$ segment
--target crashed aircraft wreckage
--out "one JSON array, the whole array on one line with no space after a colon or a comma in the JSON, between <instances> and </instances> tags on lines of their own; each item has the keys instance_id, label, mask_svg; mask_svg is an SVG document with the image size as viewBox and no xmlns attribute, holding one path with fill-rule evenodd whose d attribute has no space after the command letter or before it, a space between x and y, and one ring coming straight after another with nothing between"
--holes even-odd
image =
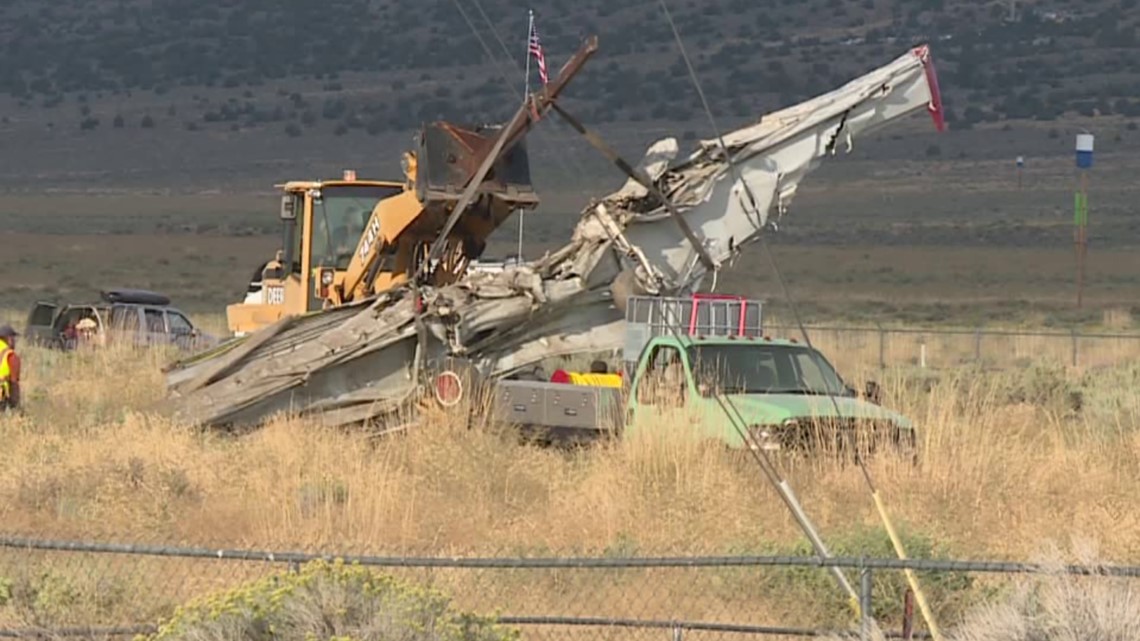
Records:
<instances>
[{"instance_id":1,"label":"crashed aircraft wreckage","mask_svg":"<svg viewBox=\"0 0 1140 641\"><path fill-rule=\"evenodd\" d=\"M929 49L923 45L835 90L763 117L759 122L700 143L692 154L676 164L677 140L668 137L653 144L624 187L586 207L568 244L528 265L513 266L496 273L474 273L444 287L405 285L369 300L302 317L289 317L253 334L230 350L176 365L166 373L173 418L195 426L251 427L279 412L308 416L333 427L384 418L408 403L426 373L464 362L485 377L500 377L553 356L618 348L623 340L625 297L635 294L684 294L695 290L706 277L728 263L770 223L782 217L802 178L841 146L849 150L855 137L923 110L929 112L939 130L943 128L941 103ZM550 105L601 148L605 145L556 105Z\"/></svg>"}]
</instances>

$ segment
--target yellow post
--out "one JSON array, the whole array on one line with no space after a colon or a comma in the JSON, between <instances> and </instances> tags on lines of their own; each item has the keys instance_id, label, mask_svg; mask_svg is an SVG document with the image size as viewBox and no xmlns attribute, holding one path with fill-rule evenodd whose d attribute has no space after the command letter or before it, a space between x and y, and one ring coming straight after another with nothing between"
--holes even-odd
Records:
<instances>
[{"instance_id":1,"label":"yellow post","mask_svg":"<svg viewBox=\"0 0 1140 641\"><path fill-rule=\"evenodd\" d=\"M913 570L906 568L904 573L913 592L917 603L930 631L934 641L943 641L944 639L935 621L924 594L921 590ZM878 511L890 538L899 560L906 560L907 558L904 548L890 520L877 490L872 485L872 496Z\"/></svg>"}]
</instances>

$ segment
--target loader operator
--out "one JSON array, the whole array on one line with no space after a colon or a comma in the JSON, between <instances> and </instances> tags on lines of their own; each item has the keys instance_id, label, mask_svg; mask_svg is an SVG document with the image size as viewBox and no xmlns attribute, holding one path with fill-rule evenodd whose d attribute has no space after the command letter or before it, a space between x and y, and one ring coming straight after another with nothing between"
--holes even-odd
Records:
<instances>
[{"instance_id":1,"label":"loader operator","mask_svg":"<svg viewBox=\"0 0 1140 641\"><path fill-rule=\"evenodd\" d=\"M20 401L20 359L15 350L17 333L10 325L2 325L0 329L0 412L17 409Z\"/></svg>"},{"instance_id":2,"label":"loader operator","mask_svg":"<svg viewBox=\"0 0 1140 641\"><path fill-rule=\"evenodd\" d=\"M262 271L261 277L263 282L269 279L281 280L284 276L284 266L283 262L284 254L283 250L277 250L274 259L266 263Z\"/></svg>"}]
</instances>

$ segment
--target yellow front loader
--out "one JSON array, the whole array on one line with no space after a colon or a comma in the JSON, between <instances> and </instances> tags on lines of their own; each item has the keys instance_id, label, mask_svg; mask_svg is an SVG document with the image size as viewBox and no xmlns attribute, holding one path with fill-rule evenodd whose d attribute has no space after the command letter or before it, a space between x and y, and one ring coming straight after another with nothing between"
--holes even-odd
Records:
<instances>
[{"instance_id":1,"label":"yellow front loader","mask_svg":"<svg viewBox=\"0 0 1140 641\"><path fill-rule=\"evenodd\" d=\"M280 214L283 225L283 244L276 259L263 265L253 277L245 301L227 307L228 328L236 335L247 335L289 316L300 315L357 302L416 279L418 285L439 286L453 283L465 274L469 263L481 255L489 236L515 211L535 208L539 201L532 186L525 135L554 106L557 98L597 48L596 38L589 38L544 89L528 96L505 125L473 127L438 121L424 126L418 137L418 149L403 154L403 182L357 180L354 172L346 172L342 180L284 183Z\"/></svg>"},{"instance_id":2,"label":"yellow front loader","mask_svg":"<svg viewBox=\"0 0 1140 641\"><path fill-rule=\"evenodd\" d=\"M419 152L407 151L403 158L404 182L360 180L350 170L339 180L289 182L278 186L283 191L280 214L283 225L283 246L277 257L257 270L244 302L227 306L228 327L236 336L251 333L289 315L302 314L358 301L407 282L411 274L422 273L425 260L461 195L465 178L485 158L500 127L469 128L438 121L422 128ZM476 194L445 238L440 259L429 266L432 284L445 285L465 274L468 262L481 256L488 236L518 209L533 209L540 202L530 183L526 146L520 141L498 159Z\"/></svg>"}]
</instances>

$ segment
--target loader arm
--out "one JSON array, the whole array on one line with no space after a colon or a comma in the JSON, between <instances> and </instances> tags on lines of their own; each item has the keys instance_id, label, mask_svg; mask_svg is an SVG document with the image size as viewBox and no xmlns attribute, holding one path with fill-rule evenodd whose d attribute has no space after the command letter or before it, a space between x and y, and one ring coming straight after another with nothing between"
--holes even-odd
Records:
<instances>
[{"instance_id":1,"label":"loader arm","mask_svg":"<svg viewBox=\"0 0 1140 641\"><path fill-rule=\"evenodd\" d=\"M490 234L516 209L533 209L538 203L530 183L528 160L523 139L538 119L548 111L596 50L598 41L593 37L586 40L549 85L517 109L511 120L488 136L482 130L439 121L425 128L420 137L420 155L411 157L405 170L416 189L381 201L375 206L340 285L328 293L334 306L365 298L377 293L370 280L376 269L382 249L398 245L400 238L414 226L422 233L413 241L427 243L429 254L421 263L427 272L449 250L455 258L437 271L436 283L440 282L439 274L446 272L444 283L456 278L469 260L477 257ZM459 223L470 208L475 210L465 226Z\"/></svg>"},{"instance_id":2,"label":"loader arm","mask_svg":"<svg viewBox=\"0 0 1140 641\"><path fill-rule=\"evenodd\" d=\"M479 257L488 237L517 209L533 209L540 203L530 179L529 160L525 144L517 140L508 151L492 155L494 141L503 135L503 127L475 127L446 122L435 122L424 126L419 136L419 150L405 153L404 164L407 190L376 202L361 233L351 259L338 282L335 275L330 277L335 284L326 293L332 307L365 299L407 281L411 269L424 262L423 249L451 250L453 259L436 268L437 282L451 282L465 269L467 260ZM458 192L468 187L477 195L466 216L457 216ZM486 161L493 171L490 177L483 175L477 185L471 184L473 168ZM456 224L445 227L453 218Z\"/></svg>"},{"instance_id":3,"label":"loader arm","mask_svg":"<svg viewBox=\"0 0 1140 641\"><path fill-rule=\"evenodd\" d=\"M329 292L330 304L337 306L369 297L375 293L375 278L379 269L395 267L383 265L385 249L396 247L401 234L425 212L414 191L410 190L379 201L374 207L346 270L340 283Z\"/></svg>"},{"instance_id":4,"label":"loader arm","mask_svg":"<svg viewBox=\"0 0 1140 641\"><path fill-rule=\"evenodd\" d=\"M718 141L703 141L690 156L676 165L677 141L670 137L654 143L624 186L586 206L568 244L529 265L510 267L498 274L474 273L449 286L425 287L414 297L410 285L390 290L368 304L302 318L254 348L171 369L167 375L174 417L197 426L254 426L278 411L293 411L332 426L385 418L422 385L421 359L430 367L445 367L455 356L465 359L483 375L494 378L556 354L619 340L625 296L647 292L676 293L694 290L711 270L702 262L701 247L713 269L721 269L771 222L784 216L799 184L823 159L850 145L854 138L926 109L942 129L941 105L929 50L923 45L827 94L764 116L758 123L724 134L724 151ZM421 322L429 339L421 344L416 328ZM669 198L668 207L655 194Z\"/></svg>"}]
</instances>

